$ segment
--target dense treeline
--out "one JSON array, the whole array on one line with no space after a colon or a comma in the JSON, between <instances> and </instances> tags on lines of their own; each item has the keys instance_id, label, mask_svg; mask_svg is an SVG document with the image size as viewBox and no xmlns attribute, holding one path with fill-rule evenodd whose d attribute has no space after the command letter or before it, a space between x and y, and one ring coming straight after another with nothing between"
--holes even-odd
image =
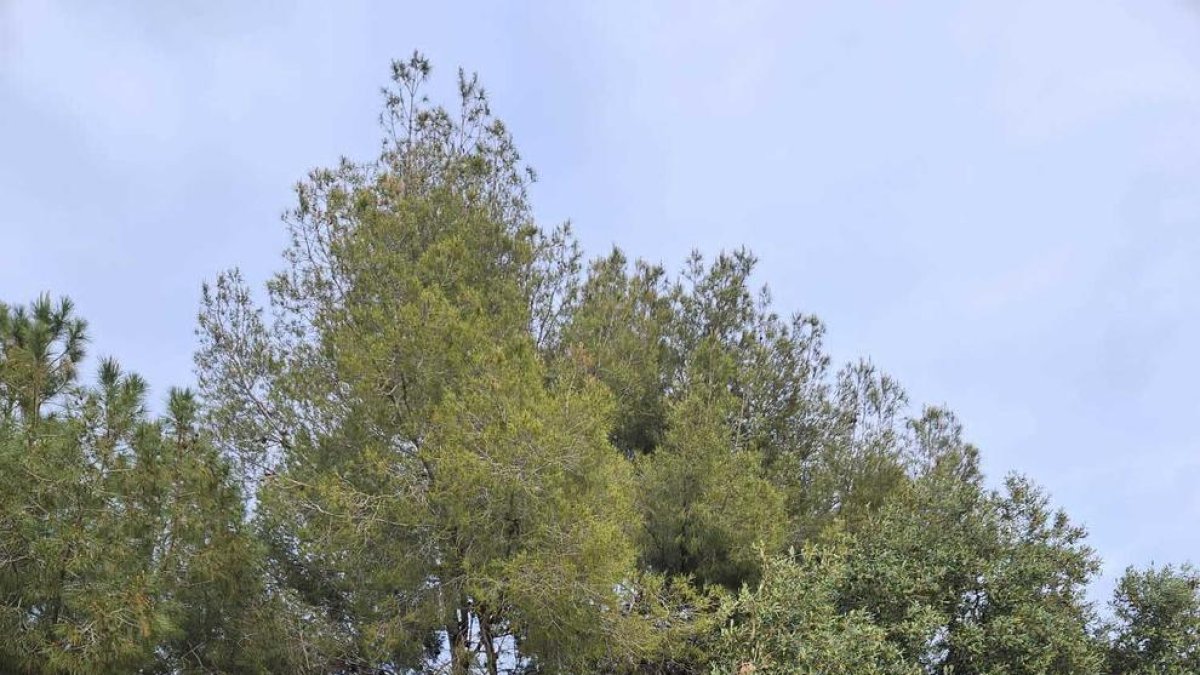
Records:
<instances>
[{"instance_id":1,"label":"dense treeline","mask_svg":"<svg viewBox=\"0 0 1200 675\"><path fill-rule=\"evenodd\" d=\"M824 326L810 315L778 316L766 291L751 286L755 258L745 251L690 257L678 274L616 251L586 263L568 227L541 229L532 220L526 189L532 178L475 79L460 75L460 105L451 111L429 104L421 93L430 65L418 56L394 66L383 119L386 139L379 159L315 171L298 186L283 269L268 282L264 306L235 270L206 285L199 317L198 392L171 390L162 416L148 413L145 382L105 359L94 379L78 372L87 347L87 327L66 300L0 307L0 669L14 673L797 673L986 675L1200 672L1200 575L1188 566L1127 571L1107 612L1084 597L1100 566L1082 531L1023 476L989 488L953 414L941 408L912 409L901 386L864 360L835 369L822 346Z\"/></svg>"}]
</instances>

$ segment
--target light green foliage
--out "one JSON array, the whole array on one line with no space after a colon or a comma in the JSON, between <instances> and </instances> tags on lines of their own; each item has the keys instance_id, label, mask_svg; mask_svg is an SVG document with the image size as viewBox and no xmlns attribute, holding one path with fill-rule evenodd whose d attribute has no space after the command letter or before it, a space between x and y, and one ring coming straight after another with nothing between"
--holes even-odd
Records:
<instances>
[{"instance_id":1,"label":"light green foliage","mask_svg":"<svg viewBox=\"0 0 1200 675\"><path fill-rule=\"evenodd\" d=\"M1200 672L1200 574L1188 564L1178 568L1168 565L1140 570L1129 568L1117 584L1112 602L1113 620L1107 628L1111 635L1106 672L1111 674L1146 675L1180 675Z\"/></svg>"},{"instance_id":2,"label":"light green foliage","mask_svg":"<svg viewBox=\"0 0 1200 675\"><path fill-rule=\"evenodd\" d=\"M965 593L976 582L989 536L979 516L985 499L977 479L963 482L954 475L964 471L957 462L973 460L950 457L933 472L918 478L902 498L888 505L857 533L846 591L848 605L870 611L908 658L921 661L929 672L936 672L945 657L944 635Z\"/></svg>"},{"instance_id":3,"label":"light green foliage","mask_svg":"<svg viewBox=\"0 0 1200 675\"><path fill-rule=\"evenodd\" d=\"M293 656L279 652L279 634L285 614L264 588L262 574L263 550L244 519L244 498L228 461L222 458L199 427L198 404L190 390L172 390L168 397L166 416L156 424L157 450L140 455L133 471L134 485L146 512L164 514L146 528L144 546L140 554L156 562L161 598L169 598L168 612L169 628L163 632L156 647L155 664L144 668L146 672L179 673L239 672L246 673L270 672L288 668Z\"/></svg>"},{"instance_id":4,"label":"light green foliage","mask_svg":"<svg viewBox=\"0 0 1200 675\"><path fill-rule=\"evenodd\" d=\"M812 675L917 675L920 671L915 664L905 661L900 650L887 640L887 631L874 623L869 613L858 609L847 611L841 610L841 591L849 571L842 551L837 547L809 548L799 557L772 557L766 561L761 582L754 588L746 588L720 608L720 616L727 622L714 649L713 673Z\"/></svg>"},{"instance_id":5,"label":"light green foliage","mask_svg":"<svg viewBox=\"0 0 1200 675\"><path fill-rule=\"evenodd\" d=\"M208 293L202 320L201 382L217 422L229 420L227 441L248 465L273 465L276 475L262 483L260 514L283 578L344 639L335 660L415 666L443 661L455 672L497 668L503 651L562 672L621 648L618 585L633 574L631 468L610 444L612 396L594 377L568 363L547 372L532 330L541 327L543 346L556 342L557 308L568 282L558 265L573 266L565 231L544 237L529 224L518 158L502 125L489 116L483 92L473 80L461 76L462 107L457 114L425 106L417 91L429 71L420 56L398 66L386 121L393 134L379 162L317 173L299 190L300 206L291 216L294 241L286 256L291 264L270 286L275 323L268 327L235 274L224 278Z\"/></svg>"},{"instance_id":6,"label":"light green foliage","mask_svg":"<svg viewBox=\"0 0 1200 675\"><path fill-rule=\"evenodd\" d=\"M1009 673L1094 673L1099 666L1099 653L1087 630L1094 613L1084 597L1085 586L1099 570L1099 562L1092 550L1083 543L1086 534L1082 527L1072 524L1064 512L1049 509L1048 498L1025 478L1009 477L1002 492L991 497L996 512L995 533L997 551L984 562L981 585L972 590L971 603L959 617L963 629L961 639L951 634L949 664L961 673L1003 670Z\"/></svg>"},{"instance_id":7,"label":"light green foliage","mask_svg":"<svg viewBox=\"0 0 1200 675\"><path fill-rule=\"evenodd\" d=\"M902 436L907 396L895 381L868 362L860 361L839 369L833 385L818 390L821 396L811 407L816 410L808 443L780 453L774 468L777 479L788 493L789 509L793 517L793 544L809 541L831 527L841 530L856 531L870 515L886 504L906 484L906 468L910 462Z\"/></svg>"},{"instance_id":8,"label":"light green foliage","mask_svg":"<svg viewBox=\"0 0 1200 675\"><path fill-rule=\"evenodd\" d=\"M623 586L621 611L632 620L625 623L627 641L636 648L618 658L604 658L594 665L594 672L611 673L632 673L677 674L706 672L712 657L711 646L721 624L718 608L729 593L718 586L699 587L689 577L642 572Z\"/></svg>"},{"instance_id":9,"label":"light green foliage","mask_svg":"<svg viewBox=\"0 0 1200 675\"><path fill-rule=\"evenodd\" d=\"M505 628L518 636L524 652L540 656L539 664L557 671L579 668L621 646L594 639L594 635L619 639L618 596L614 589L632 571L632 550L627 531L630 493L629 466L607 442L608 393L594 382L562 383L554 390L544 390L533 363L518 378L502 373L475 381L467 391L449 398L435 419L437 430L428 442L428 455L434 476L428 497L448 556L442 575L462 575L454 584L471 601L476 618L488 631Z\"/></svg>"}]
</instances>

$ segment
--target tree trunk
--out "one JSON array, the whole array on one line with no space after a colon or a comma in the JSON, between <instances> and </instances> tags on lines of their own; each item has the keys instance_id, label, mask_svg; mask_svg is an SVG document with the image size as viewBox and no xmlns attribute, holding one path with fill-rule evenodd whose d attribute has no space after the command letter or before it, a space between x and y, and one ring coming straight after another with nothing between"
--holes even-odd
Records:
<instances>
[{"instance_id":1,"label":"tree trunk","mask_svg":"<svg viewBox=\"0 0 1200 675\"><path fill-rule=\"evenodd\" d=\"M472 659L470 648L470 611L464 598L462 598L456 611L455 621L447 627L448 641L451 654L451 675L469 675Z\"/></svg>"},{"instance_id":2,"label":"tree trunk","mask_svg":"<svg viewBox=\"0 0 1200 675\"><path fill-rule=\"evenodd\" d=\"M480 641L485 650L486 656L486 666L488 675L498 675L498 655L495 646L494 636L492 630L490 618L479 616L480 634Z\"/></svg>"}]
</instances>

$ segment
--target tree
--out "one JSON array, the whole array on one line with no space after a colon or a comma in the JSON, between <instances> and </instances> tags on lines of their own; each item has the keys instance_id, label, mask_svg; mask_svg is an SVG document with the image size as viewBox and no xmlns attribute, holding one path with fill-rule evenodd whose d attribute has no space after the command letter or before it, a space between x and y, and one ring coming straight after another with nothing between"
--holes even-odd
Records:
<instances>
[{"instance_id":1,"label":"tree","mask_svg":"<svg viewBox=\"0 0 1200 675\"><path fill-rule=\"evenodd\" d=\"M688 394L670 407L665 441L653 454L639 459L638 501L644 520L642 551L643 564L658 572L692 577L703 583L720 584L734 590L757 578L759 559L755 551L761 547L776 554L782 545L787 527L782 495L763 477L759 454L736 447L727 423L735 400L723 391L719 383L694 381Z\"/></svg>"},{"instance_id":2,"label":"tree","mask_svg":"<svg viewBox=\"0 0 1200 675\"><path fill-rule=\"evenodd\" d=\"M570 309L561 344L563 355L579 362L613 392L617 406L611 438L614 445L630 457L651 452L660 444L666 427L667 397L677 369L678 355L667 340L673 315L664 269L638 261L631 275L625 254L614 249L610 255L592 262L575 306Z\"/></svg>"},{"instance_id":3,"label":"tree","mask_svg":"<svg viewBox=\"0 0 1200 675\"><path fill-rule=\"evenodd\" d=\"M901 497L890 501L855 537L846 592L848 605L870 612L908 658L918 660L928 673L1095 673L1100 666L1098 645L1089 631L1095 617L1084 597L1084 587L1099 569L1095 554L1083 543L1084 529L1071 524L1064 513L1049 510L1047 497L1025 479L1009 476L1002 491L984 490L974 450L952 436L939 438L926 433L917 437L939 451ZM956 433L957 425L943 424L940 429ZM936 412L926 423L939 419Z\"/></svg>"},{"instance_id":4,"label":"tree","mask_svg":"<svg viewBox=\"0 0 1200 675\"><path fill-rule=\"evenodd\" d=\"M765 561L762 580L752 589L748 587L721 607L720 614L727 624L721 631L714 650L713 673L824 675L915 675L920 672L914 661L906 661L900 649L888 641L886 630L874 623L870 614L860 609L842 610L841 593L848 571L843 550L837 546L809 547L801 556L772 557Z\"/></svg>"},{"instance_id":5,"label":"tree","mask_svg":"<svg viewBox=\"0 0 1200 675\"><path fill-rule=\"evenodd\" d=\"M1137 675L1177 675L1200 672L1200 576L1189 564L1178 568L1168 565L1140 570L1128 568L1118 583L1111 603L1113 618L1108 627L1110 641L1107 662L1107 673Z\"/></svg>"},{"instance_id":6,"label":"tree","mask_svg":"<svg viewBox=\"0 0 1200 675\"><path fill-rule=\"evenodd\" d=\"M110 359L101 360L96 385L80 385L75 378L87 338L82 320L73 317L69 300L53 304L43 296L28 309L0 312L4 349L0 367L0 584L0 666L8 673L76 673L256 671L255 628L247 617L260 597L259 575L253 565L256 543L243 526L242 498L228 467L196 429L195 403L189 391L171 391L168 419L152 420L145 408L146 383Z\"/></svg>"},{"instance_id":7,"label":"tree","mask_svg":"<svg viewBox=\"0 0 1200 675\"><path fill-rule=\"evenodd\" d=\"M677 274L614 249L587 264L568 224L545 230L534 221L527 194L532 177L475 77L459 72L457 108L434 106L422 94L432 68L418 55L394 65L385 98L383 151L375 160L315 170L296 188L282 270L267 281L263 303L235 269L204 285L196 360L200 394L171 388L160 416L149 411L146 382L103 359L93 382L79 379L88 336L70 301L42 296L26 307L0 306L0 669L26 675L92 673L500 674L699 675L703 673L873 673L880 675L1182 674L1200 671L1200 575L1189 566L1129 570L1115 591L1112 621L1102 622L1083 593L1099 566L1082 530L1028 479L1014 475L990 487L956 417L944 408L911 409L903 387L867 359L833 368L820 320L804 314L780 317L767 290L752 287L756 258L746 250L689 256Z\"/></svg>"},{"instance_id":8,"label":"tree","mask_svg":"<svg viewBox=\"0 0 1200 675\"><path fill-rule=\"evenodd\" d=\"M430 71L423 57L396 65L384 120L389 139L378 162L317 172L298 190L299 206L289 217L294 242L285 255L291 265L268 286L275 323L268 327L237 274L225 275L206 293L198 368L213 424L226 430L225 445L250 468L270 467L274 476L261 484L259 513L282 578L341 639L329 663L407 667L444 659L456 674L480 666L494 673L505 656L561 672L623 648L619 585L633 574L630 467L608 441L613 403L608 391L575 360L547 368L538 349L554 343L556 306L565 279L549 256L564 249L532 226L525 201L526 178L505 127L493 118L476 79L460 75L461 108L456 114L427 105L419 92Z\"/></svg>"},{"instance_id":9,"label":"tree","mask_svg":"<svg viewBox=\"0 0 1200 675\"><path fill-rule=\"evenodd\" d=\"M87 323L74 315L74 304L65 297L56 305L48 295L42 295L27 308L18 306L12 309L0 302L0 361L3 365L3 377L0 381L0 401L4 402L4 415L18 414L32 423L38 419L44 404L63 392L75 381L78 365L84 356Z\"/></svg>"}]
</instances>

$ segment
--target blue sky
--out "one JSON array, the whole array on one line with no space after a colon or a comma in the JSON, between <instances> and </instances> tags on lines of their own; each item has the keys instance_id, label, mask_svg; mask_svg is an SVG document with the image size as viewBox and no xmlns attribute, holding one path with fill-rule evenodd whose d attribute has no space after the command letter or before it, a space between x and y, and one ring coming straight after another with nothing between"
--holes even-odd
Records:
<instances>
[{"instance_id":1,"label":"blue sky","mask_svg":"<svg viewBox=\"0 0 1200 675\"><path fill-rule=\"evenodd\" d=\"M458 65L478 71L541 179L533 194L545 224L570 219L593 254L617 242L630 253L675 266L693 246L709 252L745 244L762 257L760 280L771 285L780 308L816 313L829 323L829 347L840 361L866 355L906 384L914 401L947 404L959 413L993 477L1014 469L1030 474L1090 530L1110 576L1128 564L1200 559L1200 263L1200 4L1177 0L1092 0L961 2L478 3L157 2L109 3L0 0L0 299L22 302L42 291L71 295L93 326L95 352L115 355L157 387L189 383L200 282L233 265L259 281L278 266L283 233L278 220L297 178L344 155L368 159L377 147L376 115L389 60L420 48L433 59L444 91Z\"/></svg>"}]
</instances>

